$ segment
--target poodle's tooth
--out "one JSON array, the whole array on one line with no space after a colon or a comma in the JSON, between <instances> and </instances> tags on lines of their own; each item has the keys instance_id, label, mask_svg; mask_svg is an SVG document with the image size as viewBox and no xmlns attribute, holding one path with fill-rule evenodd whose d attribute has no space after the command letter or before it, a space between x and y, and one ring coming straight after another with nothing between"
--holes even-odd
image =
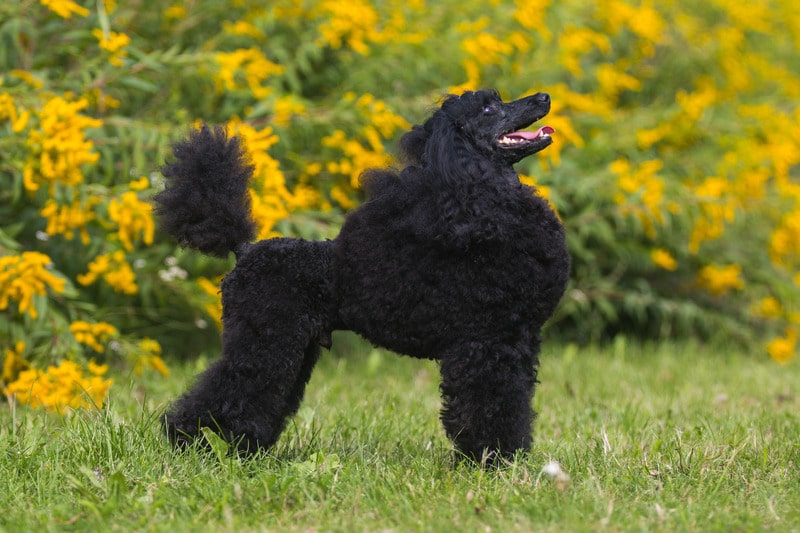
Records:
<instances>
[{"instance_id":1,"label":"poodle's tooth","mask_svg":"<svg viewBox=\"0 0 800 533\"><path fill-rule=\"evenodd\" d=\"M513 136L504 135L498 139L498 143L505 145L509 145L523 143L528 141L530 139Z\"/></svg>"}]
</instances>

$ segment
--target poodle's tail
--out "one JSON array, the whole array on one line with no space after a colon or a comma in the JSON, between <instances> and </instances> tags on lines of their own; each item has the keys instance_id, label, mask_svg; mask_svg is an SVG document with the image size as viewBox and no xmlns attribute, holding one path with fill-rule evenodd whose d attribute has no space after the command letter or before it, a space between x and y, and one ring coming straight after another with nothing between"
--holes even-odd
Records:
<instances>
[{"instance_id":1,"label":"poodle's tail","mask_svg":"<svg viewBox=\"0 0 800 533\"><path fill-rule=\"evenodd\" d=\"M248 186L253 170L242 145L242 141L237 137L229 138L224 128L218 127L212 129L204 126L200 129L192 131L189 138L173 144L173 153L176 159L162 167L162 173L166 179L166 188L154 197L156 214L160 217L162 227L177 239L181 245L197 249L209 255L224 257L255 238L255 224L251 216L250 200Z\"/></svg>"}]
</instances>

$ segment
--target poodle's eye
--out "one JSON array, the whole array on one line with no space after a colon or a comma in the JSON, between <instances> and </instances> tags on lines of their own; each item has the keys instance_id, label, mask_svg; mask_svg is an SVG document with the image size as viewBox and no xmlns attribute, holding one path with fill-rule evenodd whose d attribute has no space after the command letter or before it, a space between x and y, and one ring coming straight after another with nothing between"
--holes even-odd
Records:
<instances>
[{"instance_id":1,"label":"poodle's eye","mask_svg":"<svg viewBox=\"0 0 800 533\"><path fill-rule=\"evenodd\" d=\"M494 112L495 110L493 106L489 105L488 105L483 108L483 113L486 114L490 114Z\"/></svg>"}]
</instances>

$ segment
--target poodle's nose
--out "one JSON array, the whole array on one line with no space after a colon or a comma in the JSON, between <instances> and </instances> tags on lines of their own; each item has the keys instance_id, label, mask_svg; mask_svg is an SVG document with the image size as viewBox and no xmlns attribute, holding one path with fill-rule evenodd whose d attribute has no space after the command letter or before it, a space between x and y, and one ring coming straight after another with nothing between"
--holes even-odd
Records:
<instances>
[{"instance_id":1,"label":"poodle's nose","mask_svg":"<svg viewBox=\"0 0 800 533\"><path fill-rule=\"evenodd\" d=\"M550 95L547 93L537 93L534 97L535 100L540 103L545 104L550 102Z\"/></svg>"}]
</instances>

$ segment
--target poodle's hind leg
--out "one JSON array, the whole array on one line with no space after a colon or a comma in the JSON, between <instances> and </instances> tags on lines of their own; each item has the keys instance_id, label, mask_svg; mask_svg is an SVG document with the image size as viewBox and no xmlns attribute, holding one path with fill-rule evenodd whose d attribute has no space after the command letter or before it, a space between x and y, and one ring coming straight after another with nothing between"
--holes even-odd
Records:
<instances>
[{"instance_id":1,"label":"poodle's hind leg","mask_svg":"<svg viewBox=\"0 0 800 533\"><path fill-rule=\"evenodd\" d=\"M175 402L165 416L166 430L171 441L180 448L194 441L206 427L217 433L243 453L254 453L259 449L267 449L277 441L284 428L287 419L296 412L301 402L305 388L319 354L319 346L309 345L304 353L287 350L286 354L300 355L295 361L289 361L269 369L232 363L226 358L216 362L203 373L191 390Z\"/></svg>"},{"instance_id":2,"label":"poodle's hind leg","mask_svg":"<svg viewBox=\"0 0 800 533\"><path fill-rule=\"evenodd\" d=\"M530 406L536 380L538 343L499 344L492 342L466 342L444 353L441 362L443 408L441 418L448 437L452 439L458 450L469 458L479 462L486 461L495 462L498 457L512 458L517 451L528 451L532 440L531 427L535 414Z\"/></svg>"},{"instance_id":3,"label":"poodle's hind leg","mask_svg":"<svg viewBox=\"0 0 800 533\"><path fill-rule=\"evenodd\" d=\"M223 357L202 374L193 388L175 403L166 415L167 433L178 447L195 439L203 426L213 430L245 453L272 446L281 434L287 420L298 408L320 351L319 345L328 339L327 310L330 305L327 272L327 255L316 250L312 243L287 240L283 242L267 241L252 247L223 282Z\"/></svg>"}]
</instances>

